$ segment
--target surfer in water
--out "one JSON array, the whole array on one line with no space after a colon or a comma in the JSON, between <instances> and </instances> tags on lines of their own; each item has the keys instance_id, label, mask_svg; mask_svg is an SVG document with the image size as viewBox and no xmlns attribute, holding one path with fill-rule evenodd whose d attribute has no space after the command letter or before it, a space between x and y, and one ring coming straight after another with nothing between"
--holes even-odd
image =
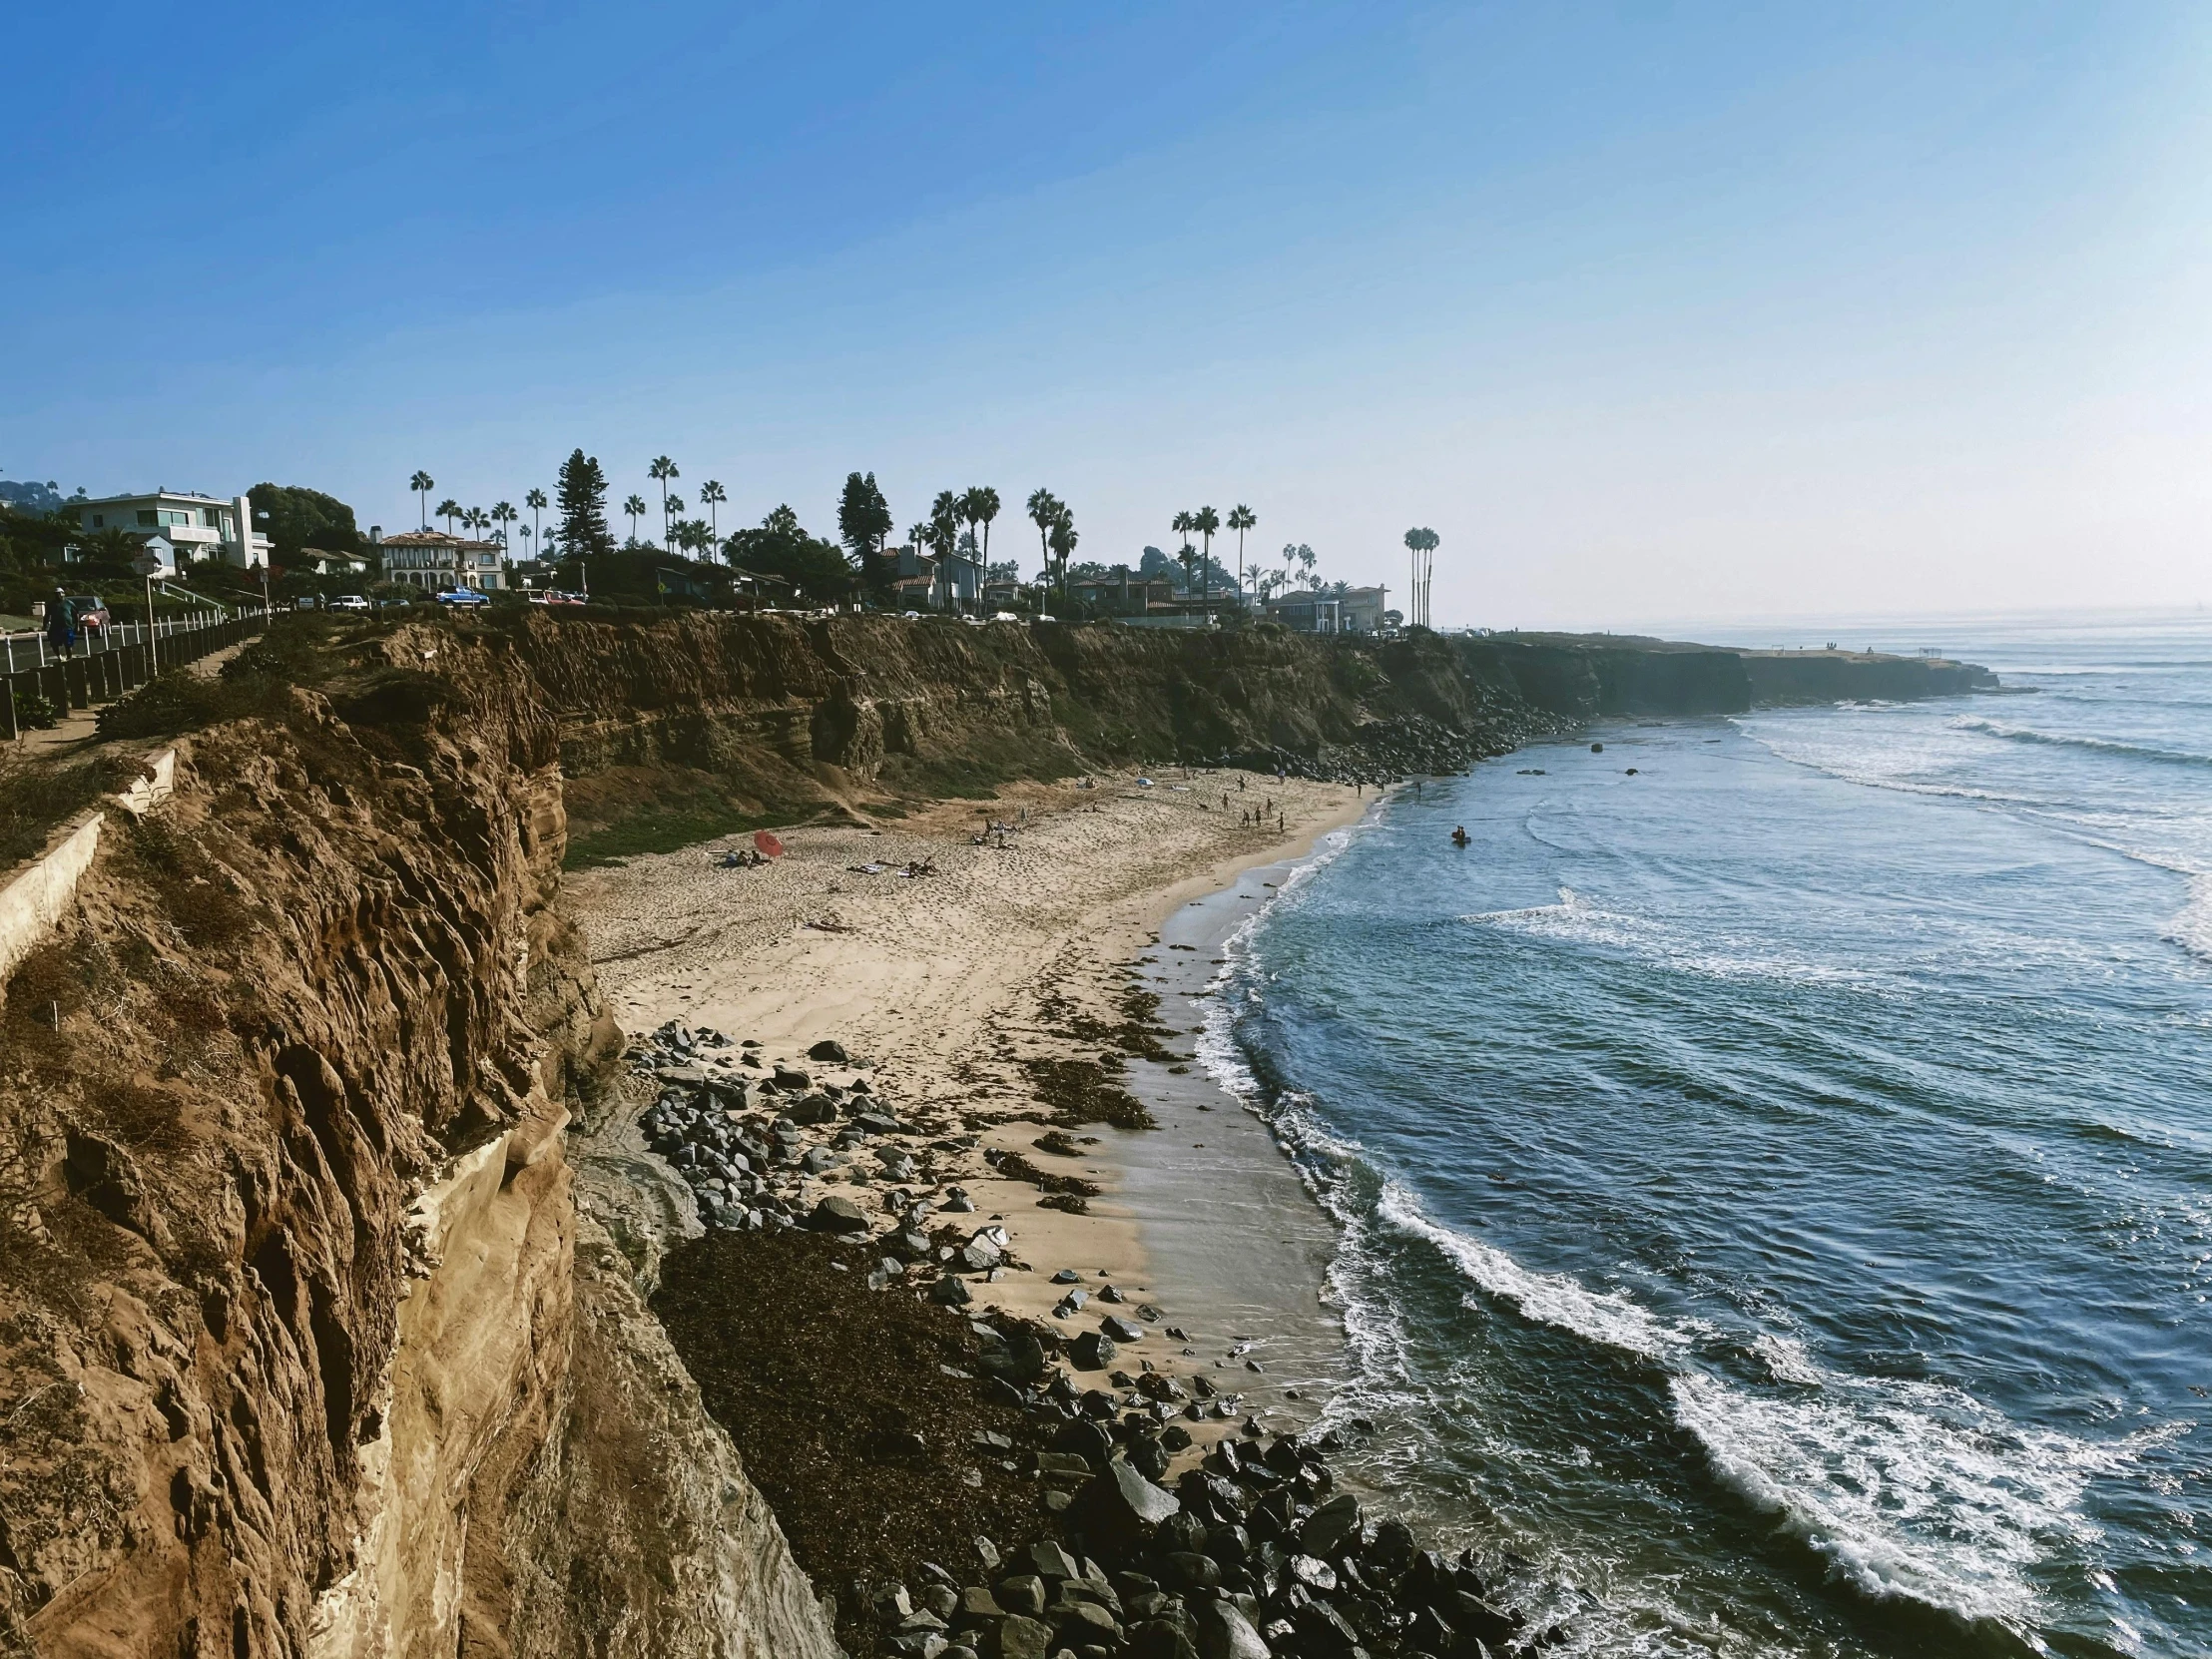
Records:
<instances>
[{"instance_id":1,"label":"surfer in water","mask_svg":"<svg viewBox=\"0 0 2212 1659\"><path fill-rule=\"evenodd\" d=\"M1451 836L1451 841L1455 846L1463 848L1469 844L1469 837L1463 826L1454 828Z\"/></svg>"}]
</instances>

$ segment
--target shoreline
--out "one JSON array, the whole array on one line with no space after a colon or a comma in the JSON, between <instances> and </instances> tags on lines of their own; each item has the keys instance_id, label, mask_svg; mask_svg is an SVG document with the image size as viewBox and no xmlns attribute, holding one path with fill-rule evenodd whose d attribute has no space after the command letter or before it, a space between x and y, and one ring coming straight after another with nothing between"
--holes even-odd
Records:
<instances>
[{"instance_id":1,"label":"shoreline","mask_svg":"<svg viewBox=\"0 0 2212 1659\"><path fill-rule=\"evenodd\" d=\"M906 1190L940 1203L957 1187L975 1210L931 1219L1006 1228L1009 1268L972 1282L971 1314L994 1308L1073 1337L1102 1315L1152 1309L1158 1322L1121 1362L1183 1378L1202 1372L1236 1409L1194 1425L1189 1460L1247 1413L1286 1429L1310 1422L1342 1372L1343 1329L1322 1295L1336 1232L1260 1118L1207 1074L1194 1052L1219 943L1273 895L1270 887L1372 812L1382 796L1338 785L1225 771L1165 776L1140 792L1132 775L1097 775L1096 786L1018 786L983 811L1015 826L1012 853L969 844L972 804L946 803L894 827L792 830L787 855L766 869L715 869L721 841L569 875L572 900L611 1008L634 1041L674 1020L758 1043L765 1063L807 1067L806 1050L825 1039L845 1045L861 1068L830 1067L843 1084L860 1077L905 1120L934 1134L964 1127L973 1147L926 1163ZM650 1279L661 1251L701 1232L688 1192L635 1125L651 1096L635 1088L607 1122L578 1141L579 1165L614 1170L582 1187L594 1215L619 1235L653 1235L630 1253ZM1134 1095L1158 1126L1138 1129L1093 1122L1059 1157L1037 1146L1052 1113L1036 1086L1039 1067L1089 1067L1106 1090ZM1094 1188L1079 1214L985 1162L1007 1156ZM831 1196L884 1203L881 1177L850 1166L806 1181L801 1210ZM1287 829L1256 843L1236 820L1239 801L1282 805ZM1113 1285L1128 1304L1054 1320L1065 1292ZM932 859L937 873L907 877L852 866ZM1131 987L1160 997L1156 1016L1131 1020ZM1093 895L1068 902L1071 882Z\"/></svg>"},{"instance_id":2,"label":"shoreline","mask_svg":"<svg viewBox=\"0 0 2212 1659\"><path fill-rule=\"evenodd\" d=\"M1142 1061L1132 1066L1132 1087L1160 1121L1163 1134L1117 1136L1124 1173L1120 1195L1148 1244L1156 1278L1209 1329L1223 1331L1265 1364L1274 1411L1302 1431L1319 1417L1348 1374L1347 1334L1329 1287L1340 1231L1254 1102L1222 1080L1202 1052L1189 1068ZM1216 1025L1232 941L1255 925L1299 875L1334 853L1324 842L1348 835L1373 820L1388 792L1369 800L1364 811L1291 855L1243 869L1234 882L1164 918L1158 962L1146 982L1195 1042L1234 1040Z\"/></svg>"}]
</instances>

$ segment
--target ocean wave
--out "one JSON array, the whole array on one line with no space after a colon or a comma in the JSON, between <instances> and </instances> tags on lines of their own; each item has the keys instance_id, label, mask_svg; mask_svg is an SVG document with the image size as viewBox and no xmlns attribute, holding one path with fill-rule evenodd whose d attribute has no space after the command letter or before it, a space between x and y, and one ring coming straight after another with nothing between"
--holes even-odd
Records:
<instances>
[{"instance_id":1,"label":"ocean wave","mask_svg":"<svg viewBox=\"0 0 2212 1659\"><path fill-rule=\"evenodd\" d=\"M2013 1422L1956 1388L1936 1383L1823 1376L1819 1394L1786 1397L1751 1392L1704 1372L1686 1372L1669 1382L1673 1415L1699 1442L1719 1479L1757 1507L1774 1514L1845 1581L1876 1599L1911 1599L1969 1620L1988 1620L2019 1631L2032 1627L2041 1609L2032 1573L2052 1548L2084 1547L2098 1535L2078 1509L2090 1481L2122 1471L2150 1451L2190 1432L2194 1424L2178 1421L2103 1444Z\"/></svg>"},{"instance_id":2,"label":"ocean wave","mask_svg":"<svg viewBox=\"0 0 2212 1659\"><path fill-rule=\"evenodd\" d=\"M2158 763L2196 767L2212 767L2212 756L2084 735L2055 734L2024 727L2009 726L1982 718L1960 716L1949 723L1953 729L1981 734L2016 743L2064 748L2144 760Z\"/></svg>"},{"instance_id":3,"label":"ocean wave","mask_svg":"<svg viewBox=\"0 0 2212 1659\"><path fill-rule=\"evenodd\" d=\"M1499 1249L1427 1220L1410 1194L1394 1184L1386 1184L1377 1209L1378 1218L1391 1229L1428 1242L1487 1294L1511 1303L1527 1318L1562 1329L1589 1342L1666 1367L1682 1359L1695 1339L1692 1333L1673 1328L1622 1294L1592 1292L1570 1276L1532 1273Z\"/></svg>"},{"instance_id":4,"label":"ocean wave","mask_svg":"<svg viewBox=\"0 0 2212 1659\"><path fill-rule=\"evenodd\" d=\"M2167 921L2162 936L2202 961L2212 962L2212 872L2190 874L2188 899L2183 908Z\"/></svg>"},{"instance_id":5,"label":"ocean wave","mask_svg":"<svg viewBox=\"0 0 2212 1659\"><path fill-rule=\"evenodd\" d=\"M1463 914L1456 918L1461 923L1499 928L1538 939L1614 950L1637 956L1669 969L1721 979L1750 979L1867 988L1879 982L1877 974L1865 969L1820 963L1774 951L1761 942L1706 933L1694 943L1655 919L1606 908L1563 885L1556 903Z\"/></svg>"},{"instance_id":6,"label":"ocean wave","mask_svg":"<svg viewBox=\"0 0 2212 1659\"><path fill-rule=\"evenodd\" d=\"M1523 1317L1656 1367L1664 1376L1672 1416L1696 1439L1718 1479L1754 1506L1780 1516L1788 1530L1860 1592L1883 1599L1910 1599L1968 1621L1991 1620L2019 1633L2032 1628L2041 1610L2033 1573L2051 1550L2087 1547L2098 1534L2078 1509L2088 1485L2193 1429L2179 1421L2103 1443L2018 1423L1947 1383L1859 1377L1824 1367L1795 1337L1763 1332L1746 1344L1717 1344L1718 1330L1702 1321L1669 1321L1623 1293L1594 1291L1570 1275L1532 1272L1503 1251L1427 1219L1409 1193L1386 1184L1376 1212L1378 1225L1432 1246L1486 1297L1509 1304ZM1722 1349L1759 1360L1771 1380L1764 1387L1720 1374L1706 1362Z\"/></svg>"}]
</instances>

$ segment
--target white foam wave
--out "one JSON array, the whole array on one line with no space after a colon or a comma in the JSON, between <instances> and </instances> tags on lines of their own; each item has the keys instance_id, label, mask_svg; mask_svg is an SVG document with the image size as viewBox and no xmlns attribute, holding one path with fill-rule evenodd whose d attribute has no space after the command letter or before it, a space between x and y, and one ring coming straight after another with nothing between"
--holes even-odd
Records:
<instances>
[{"instance_id":1,"label":"white foam wave","mask_svg":"<svg viewBox=\"0 0 2212 1659\"><path fill-rule=\"evenodd\" d=\"M1767 1369L1773 1381L1817 1387L1824 1381L1823 1374L1800 1339L1762 1332L1750 1343L1752 1353Z\"/></svg>"},{"instance_id":2,"label":"white foam wave","mask_svg":"<svg viewBox=\"0 0 2212 1659\"><path fill-rule=\"evenodd\" d=\"M1820 1395L1775 1396L1746 1390L1708 1374L1691 1370L1669 1382L1673 1415L1700 1442L1719 1477L1757 1506L1775 1514L1844 1578L1871 1596L1917 1600L1960 1615L2028 1629L2039 1611L2032 1571L2050 1548L2091 1543L2098 1533L2077 1508L2091 1479L2120 1471L2155 1446L2188 1433L2192 1424L2177 1423L2102 1444L2012 1422L1955 1388L1925 1382L1822 1375Z\"/></svg>"},{"instance_id":3,"label":"white foam wave","mask_svg":"<svg viewBox=\"0 0 2212 1659\"><path fill-rule=\"evenodd\" d=\"M1752 979L1864 987L1877 983L1877 975L1863 968L1824 964L1777 952L1758 941L1705 932L1694 943L1654 918L1608 909L1562 885L1557 903L1466 914L1456 918L1464 924L1492 927L1550 941L1615 950L1640 957L1672 970L1723 979Z\"/></svg>"},{"instance_id":4,"label":"white foam wave","mask_svg":"<svg viewBox=\"0 0 2212 1659\"><path fill-rule=\"evenodd\" d=\"M1992 720L1960 716L1949 723L1954 729L1993 737L2017 743L2058 747L2177 765L2212 767L2212 756L2086 735L2049 733L2031 728L2006 725Z\"/></svg>"},{"instance_id":5,"label":"white foam wave","mask_svg":"<svg viewBox=\"0 0 2212 1659\"><path fill-rule=\"evenodd\" d=\"M1675 1330L1623 1294L1592 1292L1570 1276L1531 1273L1501 1250L1431 1222L1420 1213L1416 1200L1394 1184L1386 1184L1378 1207L1379 1218L1390 1227L1430 1243L1487 1293L1511 1303L1527 1318L1562 1329L1590 1342L1667 1366L1685 1355L1693 1334Z\"/></svg>"},{"instance_id":6,"label":"white foam wave","mask_svg":"<svg viewBox=\"0 0 2212 1659\"><path fill-rule=\"evenodd\" d=\"M2201 960L2212 963L2212 873L2199 873L2190 875L2188 898L2183 908L2167 921L2163 936Z\"/></svg>"},{"instance_id":7,"label":"white foam wave","mask_svg":"<svg viewBox=\"0 0 2212 1659\"><path fill-rule=\"evenodd\" d=\"M1486 1295L1511 1304L1522 1316L1663 1369L1673 1415L1700 1443L1718 1477L1753 1504L1774 1514L1848 1582L1872 1596L1913 1599L1966 1618L1995 1620L2022 1631L2032 1628L2039 1608L2032 1573L2049 1550L2093 1543L2098 1532L2078 1511L2090 1481L2126 1468L2150 1449L2191 1431L2182 1421L2103 1444L2013 1422L1955 1387L1932 1382L1857 1377L1823 1367L1796 1337L1764 1333L1748 1345L1778 1386L1772 1390L1722 1376L1706 1364L1717 1331L1699 1321L1666 1321L1621 1292L1594 1292L1570 1275L1533 1273L1503 1251L1425 1219L1409 1194L1386 1185L1377 1220L1431 1245Z\"/></svg>"}]
</instances>

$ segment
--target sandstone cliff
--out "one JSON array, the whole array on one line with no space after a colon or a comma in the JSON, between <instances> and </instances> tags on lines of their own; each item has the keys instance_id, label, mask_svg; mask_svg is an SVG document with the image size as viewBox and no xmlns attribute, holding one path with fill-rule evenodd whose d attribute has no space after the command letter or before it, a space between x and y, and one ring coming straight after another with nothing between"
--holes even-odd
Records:
<instances>
[{"instance_id":1,"label":"sandstone cliff","mask_svg":"<svg viewBox=\"0 0 2212 1659\"><path fill-rule=\"evenodd\" d=\"M323 692L294 690L287 714L215 727L181 746L176 798L146 822L119 824L79 887L76 913L10 977L0 1024L0 1650L45 1654L830 1653L821 1613L732 1454L621 1322L641 1323L626 1275L599 1271L604 1243L579 1239L561 1128L618 1041L556 900L565 833L556 724L512 658L432 629L385 638ZM707 1449L641 1492L638 1438ZM688 1618L654 1619L660 1591L706 1586ZM625 1473L587 1487L584 1472L614 1463Z\"/></svg>"}]
</instances>

